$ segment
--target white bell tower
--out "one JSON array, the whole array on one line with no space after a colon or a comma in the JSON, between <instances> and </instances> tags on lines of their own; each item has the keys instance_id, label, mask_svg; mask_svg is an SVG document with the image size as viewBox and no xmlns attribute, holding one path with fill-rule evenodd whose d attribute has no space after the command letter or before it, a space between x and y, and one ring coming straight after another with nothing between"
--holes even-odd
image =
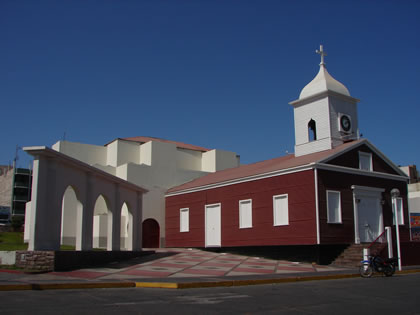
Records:
<instances>
[{"instance_id":1,"label":"white bell tower","mask_svg":"<svg viewBox=\"0 0 420 315\"><path fill-rule=\"evenodd\" d=\"M294 108L295 142L295 156L299 156L312 153L331 149L347 141L358 138L358 126L357 107L358 99L351 97L349 91L344 85L333 78L327 71L324 60L326 55L321 44L320 49L316 51L321 57L320 69L315 78L303 88L298 99L290 103Z\"/></svg>"}]
</instances>

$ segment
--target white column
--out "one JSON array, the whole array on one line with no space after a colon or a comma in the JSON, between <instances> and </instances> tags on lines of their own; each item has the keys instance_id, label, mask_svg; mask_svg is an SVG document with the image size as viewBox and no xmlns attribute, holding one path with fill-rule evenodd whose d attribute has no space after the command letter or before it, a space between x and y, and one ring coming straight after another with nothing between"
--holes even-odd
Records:
<instances>
[{"instance_id":1,"label":"white column","mask_svg":"<svg viewBox=\"0 0 420 315\"><path fill-rule=\"evenodd\" d=\"M370 250L369 248L364 248L363 251L363 260L369 260Z\"/></svg>"},{"instance_id":2,"label":"white column","mask_svg":"<svg viewBox=\"0 0 420 315\"><path fill-rule=\"evenodd\" d=\"M398 267L400 272L402 270L401 261L400 243L399 228L398 208L397 203L397 196L392 196L392 205L394 210L394 214L396 229L396 233L397 251Z\"/></svg>"},{"instance_id":3,"label":"white column","mask_svg":"<svg viewBox=\"0 0 420 315\"><path fill-rule=\"evenodd\" d=\"M60 250L61 221L61 211L56 211L61 208L61 196L57 196L56 177L56 166L54 160L47 160L40 156L34 163L34 182L37 186L33 193L32 208L33 212L31 216L31 225L30 229L31 235L28 250Z\"/></svg>"},{"instance_id":4,"label":"white column","mask_svg":"<svg viewBox=\"0 0 420 315\"><path fill-rule=\"evenodd\" d=\"M136 195L136 202L133 206L132 213L132 222L133 220L132 229L133 227L132 234L132 250L135 251L140 251L142 248L142 214L143 196L141 192L137 192Z\"/></svg>"},{"instance_id":5,"label":"white column","mask_svg":"<svg viewBox=\"0 0 420 315\"><path fill-rule=\"evenodd\" d=\"M94 200L92 200L92 185L94 185L91 173L86 173L86 177L85 194L84 193L85 199L83 205L81 228L82 229L77 232L80 233L77 238L78 238L78 243L81 239L79 246L78 244L78 249L85 251L92 250L93 240L93 224L94 204Z\"/></svg>"},{"instance_id":6,"label":"white column","mask_svg":"<svg viewBox=\"0 0 420 315\"><path fill-rule=\"evenodd\" d=\"M393 250L392 235L392 231L391 227L385 227L386 231L388 247L388 256L389 258L393 258Z\"/></svg>"},{"instance_id":7,"label":"white column","mask_svg":"<svg viewBox=\"0 0 420 315\"><path fill-rule=\"evenodd\" d=\"M108 214L108 243L107 250L113 250L120 251L121 231L121 214L120 195L119 188L120 190L119 184L113 184L114 194L114 200L111 211Z\"/></svg>"}]
</instances>

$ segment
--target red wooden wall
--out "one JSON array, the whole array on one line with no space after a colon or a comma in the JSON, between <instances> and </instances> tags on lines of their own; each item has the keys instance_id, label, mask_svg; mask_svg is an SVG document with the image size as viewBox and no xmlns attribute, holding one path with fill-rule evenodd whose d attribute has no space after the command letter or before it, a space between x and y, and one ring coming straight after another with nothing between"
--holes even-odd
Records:
<instances>
[{"instance_id":1,"label":"red wooden wall","mask_svg":"<svg viewBox=\"0 0 420 315\"><path fill-rule=\"evenodd\" d=\"M404 219L405 225L400 227L401 241L409 241L409 219L407 201L407 184L403 181L399 181L387 179L356 175L323 170L318 170L319 196L320 239L321 244L346 244L354 243L355 239L354 234L354 216L353 193L351 186L355 185L373 187L385 189L385 191L382 195L383 201L383 218L384 228L387 226L392 226L393 221L390 191L394 188L398 188L403 199L404 211ZM327 211L326 190L336 190L341 192L342 220L343 224L327 224Z\"/></svg>"},{"instance_id":2,"label":"red wooden wall","mask_svg":"<svg viewBox=\"0 0 420 315\"><path fill-rule=\"evenodd\" d=\"M317 244L316 231L315 193L314 184L314 174L312 170L252 181L193 193L166 197L166 247L205 247L205 205L221 203L221 247L271 245L302 245ZM289 208L289 226L273 226L273 195L288 194ZM252 199L252 228L239 229L239 200ZM180 232L180 208L189 208L189 232Z\"/></svg>"}]
</instances>

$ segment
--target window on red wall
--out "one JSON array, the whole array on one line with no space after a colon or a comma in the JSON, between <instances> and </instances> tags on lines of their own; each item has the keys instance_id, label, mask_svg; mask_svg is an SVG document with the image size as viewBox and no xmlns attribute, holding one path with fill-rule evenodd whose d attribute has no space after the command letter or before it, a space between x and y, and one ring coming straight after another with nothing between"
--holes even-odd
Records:
<instances>
[{"instance_id":1,"label":"window on red wall","mask_svg":"<svg viewBox=\"0 0 420 315\"><path fill-rule=\"evenodd\" d=\"M359 152L359 168L363 170L371 171L373 170L372 155L371 153L361 152Z\"/></svg>"},{"instance_id":2,"label":"window on red wall","mask_svg":"<svg viewBox=\"0 0 420 315\"><path fill-rule=\"evenodd\" d=\"M180 232L189 232L189 208L183 208L181 209L180 210Z\"/></svg>"},{"instance_id":3,"label":"window on red wall","mask_svg":"<svg viewBox=\"0 0 420 315\"><path fill-rule=\"evenodd\" d=\"M251 228L252 226L252 201L253 200L249 199L247 200L243 200L239 201L239 228Z\"/></svg>"},{"instance_id":4,"label":"window on red wall","mask_svg":"<svg viewBox=\"0 0 420 315\"><path fill-rule=\"evenodd\" d=\"M280 226L289 225L289 217L288 200L288 196L286 193L285 195L281 195L273 196L273 216L274 226Z\"/></svg>"},{"instance_id":5,"label":"window on red wall","mask_svg":"<svg viewBox=\"0 0 420 315\"><path fill-rule=\"evenodd\" d=\"M341 195L339 191L335 191L327 190L327 209L328 223L342 223L341 210Z\"/></svg>"}]
</instances>

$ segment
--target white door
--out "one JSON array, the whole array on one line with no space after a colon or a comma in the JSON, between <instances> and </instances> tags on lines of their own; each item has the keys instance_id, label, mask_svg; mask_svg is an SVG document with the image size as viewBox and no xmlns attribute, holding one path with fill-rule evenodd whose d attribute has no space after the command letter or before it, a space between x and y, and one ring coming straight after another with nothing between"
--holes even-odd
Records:
<instances>
[{"instance_id":1,"label":"white door","mask_svg":"<svg viewBox=\"0 0 420 315\"><path fill-rule=\"evenodd\" d=\"M361 243L370 242L374 241L383 231L382 222L382 208L380 203L380 199L376 197L366 196L360 196L359 201L357 206L358 210L358 226L360 241Z\"/></svg>"},{"instance_id":2,"label":"white door","mask_svg":"<svg viewBox=\"0 0 420 315\"><path fill-rule=\"evenodd\" d=\"M206 205L205 210L205 247L221 247L221 204L216 204L214 205Z\"/></svg>"}]
</instances>

